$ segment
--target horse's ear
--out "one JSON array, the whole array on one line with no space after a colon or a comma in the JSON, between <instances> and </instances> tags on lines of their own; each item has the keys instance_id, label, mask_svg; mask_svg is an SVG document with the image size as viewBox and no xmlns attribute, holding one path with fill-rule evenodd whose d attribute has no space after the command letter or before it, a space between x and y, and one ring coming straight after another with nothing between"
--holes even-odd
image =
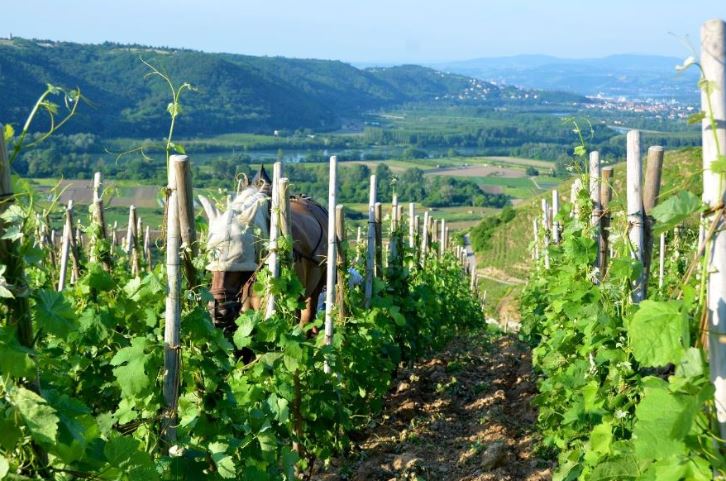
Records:
<instances>
[{"instance_id":1,"label":"horse's ear","mask_svg":"<svg viewBox=\"0 0 726 481\"><path fill-rule=\"evenodd\" d=\"M210 223L216 219L220 214L220 213L216 206L206 197L202 195L198 195L198 199L204 210L207 216Z\"/></svg>"},{"instance_id":2,"label":"horse's ear","mask_svg":"<svg viewBox=\"0 0 726 481\"><path fill-rule=\"evenodd\" d=\"M237 193L238 195L245 189L249 186L249 180L246 174L242 173L237 177L239 177L237 185Z\"/></svg>"}]
</instances>

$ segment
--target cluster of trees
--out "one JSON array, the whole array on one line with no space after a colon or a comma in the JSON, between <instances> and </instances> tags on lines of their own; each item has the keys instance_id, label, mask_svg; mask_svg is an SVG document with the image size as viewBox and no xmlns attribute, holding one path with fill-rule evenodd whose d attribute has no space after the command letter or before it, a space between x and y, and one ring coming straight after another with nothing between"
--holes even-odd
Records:
<instances>
[{"instance_id":1,"label":"cluster of trees","mask_svg":"<svg viewBox=\"0 0 726 481\"><path fill-rule=\"evenodd\" d=\"M377 178L378 198L381 202L391 202L394 191L404 202L419 202L430 207L472 206L491 207L503 207L510 204L510 197L503 194L492 194L485 192L473 181L442 176L424 177L422 170L413 168L395 176L387 165L379 163L374 172ZM304 167L293 164L286 166L286 174L290 179L295 192L304 193L318 199L323 199L327 196L328 182L328 169L325 165ZM369 179L372 172L367 166L358 164L350 166L343 166L339 174L338 199L344 203L367 203L369 194Z\"/></svg>"}]
</instances>

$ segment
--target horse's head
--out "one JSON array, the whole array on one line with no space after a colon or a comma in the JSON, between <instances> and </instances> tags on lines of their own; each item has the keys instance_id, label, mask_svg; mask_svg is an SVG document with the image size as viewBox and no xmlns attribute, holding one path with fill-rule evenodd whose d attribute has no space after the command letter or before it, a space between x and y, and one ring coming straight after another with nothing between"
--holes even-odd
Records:
<instances>
[{"instance_id":1,"label":"horse's head","mask_svg":"<svg viewBox=\"0 0 726 481\"><path fill-rule=\"evenodd\" d=\"M212 272L212 284L210 290L215 302L210 303L210 310L216 322L226 326L231 326L241 310L241 289L257 269L265 239L269 237L269 198L255 188L250 187L240 192L230 204L225 212L221 212L204 196L198 197L209 219L209 231L207 243L210 259L207 269Z\"/></svg>"}]
</instances>

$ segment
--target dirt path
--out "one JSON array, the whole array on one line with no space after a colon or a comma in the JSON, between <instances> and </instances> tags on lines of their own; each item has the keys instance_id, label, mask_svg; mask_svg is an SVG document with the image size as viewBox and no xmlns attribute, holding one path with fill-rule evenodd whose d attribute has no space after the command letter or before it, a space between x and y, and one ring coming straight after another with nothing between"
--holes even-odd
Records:
<instances>
[{"instance_id":1,"label":"dirt path","mask_svg":"<svg viewBox=\"0 0 726 481\"><path fill-rule=\"evenodd\" d=\"M531 377L531 366L528 349L511 336L489 338L480 333L466 338L454 340L444 352L401 373L387 399L384 412L358 439L357 447L347 458L335 460L327 472L316 475L315 480L387 481L406 480L429 481L550 480L550 464L536 456L534 426L536 413L529 403L535 390Z\"/></svg>"}]
</instances>

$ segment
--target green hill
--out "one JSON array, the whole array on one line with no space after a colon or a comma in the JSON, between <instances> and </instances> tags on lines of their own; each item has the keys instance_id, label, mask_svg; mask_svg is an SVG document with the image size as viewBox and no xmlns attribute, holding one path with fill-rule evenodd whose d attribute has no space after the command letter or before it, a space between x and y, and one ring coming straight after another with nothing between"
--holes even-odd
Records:
<instances>
[{"instance_id":1,"label":"green hill","mask_svg":"<svg viewBox=\"0 0 726 481\"><path fill-rule=\"evenodd\" d=\"M480 277L480 288L487 292L489 313L502 320L518 319L517 304L517 297L533 266L531 246L533 235L533 219L542 217L541 198L551 199L551 192L530 199L514 208L515 215L507 222L502 222L490 230L491 237L476 252ZM680 191L687 190L699 196L702 185L701 152L700 147L666 151L663 167L660 201ZM625 164L616 164L613 176L613 198L611 205L612 212L623 212L625 201ZM562 183L558 188L562 203L568 199L573 179ZM476 236L472 230L472 243L477 248Z\"/></svg>"},{"instance_id":2,"label":"green hill","mask_svg":"<svg viewBox=\"0 0 726 481\"><path fill-rule=\"evenodd\" d=\"M499 103L503 92L516 91L459 75L442 73L425 67L407 66L361 70L340 61L297 59L220 54L109 43L97 45L17 39L0 41L0 110L4 121L17 124L23 121L30 107L47 83L80 88L91 108L82 108L66 132L89 132L104 137L147 137L159 135L161 125L165 125L168 94L163 81L147 78L148 68L141 62L142 58L166 71L175 82L189 82L198 90L183 97L184 115L178 119L177 135L189 137L236 132L271 132L276 129L308 129L326 131L337 129L349 120L359 121L362 113L375 109L422 102L486 104L493 101Z\"/></svg>"}]
</instances>

